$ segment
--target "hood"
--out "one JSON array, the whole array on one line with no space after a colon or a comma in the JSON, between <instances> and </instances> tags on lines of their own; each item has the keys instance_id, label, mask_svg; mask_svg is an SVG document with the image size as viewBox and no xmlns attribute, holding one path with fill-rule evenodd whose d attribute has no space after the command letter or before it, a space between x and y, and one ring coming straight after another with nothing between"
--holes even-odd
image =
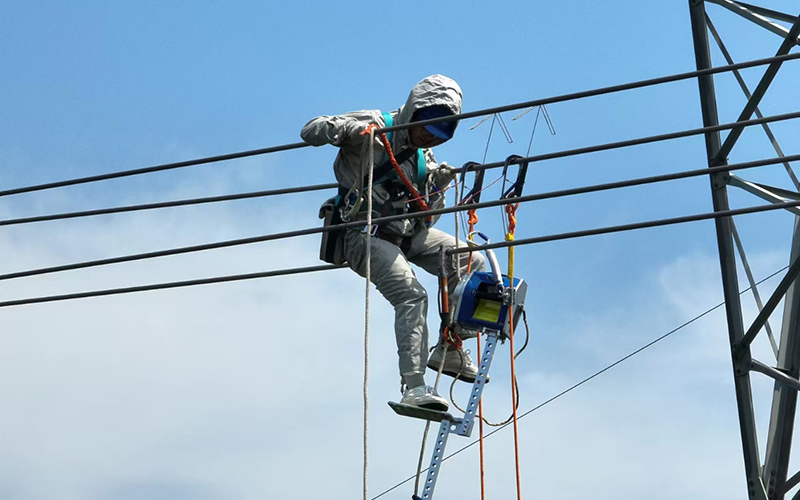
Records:
<instances>
[{"instance_id":1,"label":"hood","mask_svg":"<svg viewBox=\"0 0 800 500\"><path fill-rule=\"evenodd\" d=\"M462 101L463 95L460 87L453 79L438 74L429 76L420 81L411 91L405 104L399 109L396 121L397 125L409 123L415 111L432 106L445 106L455 114L460 114L462 109Z\"/></svg>"}]
</instances>

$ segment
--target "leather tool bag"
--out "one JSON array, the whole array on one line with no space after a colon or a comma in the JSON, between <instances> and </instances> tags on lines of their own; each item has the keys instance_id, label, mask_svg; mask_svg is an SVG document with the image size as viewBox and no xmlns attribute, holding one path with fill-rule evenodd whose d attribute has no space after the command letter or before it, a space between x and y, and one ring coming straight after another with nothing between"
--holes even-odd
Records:
<instances>
[{"instance_id":1,"label":"leather tool bag","mask_svg":"<svg viewBox=\"0 0 800 500\"><path fill-rule=\"evenodd\" d=\"M337 265L341 265L346 263L344 252L344 231L329 231L322 233L320 252L320 259L325 262ZM342 223L337 202L337 196L329 199L320 207L319 218L323 220L323 227L328 228Z\"/></svg>"}]
</instances>

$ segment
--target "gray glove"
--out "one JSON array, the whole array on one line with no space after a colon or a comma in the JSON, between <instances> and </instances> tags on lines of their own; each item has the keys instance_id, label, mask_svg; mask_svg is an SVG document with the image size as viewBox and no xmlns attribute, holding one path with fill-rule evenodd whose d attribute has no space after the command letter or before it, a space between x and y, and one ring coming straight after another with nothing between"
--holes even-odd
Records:
<instances>
[{"instance_id":1,"label":"gray glove","mask_svg":"<svg viewBox=\"0 0 800 500\"><path fill-rule=\"evenodd\" d=\"M442 189L446 187L456 178L457 174L455 168L444 162L431 172L434 183L438 188Z\"/></svg>"},{"instance_id":2,"label":"gray glove","mask_svg":"<svg viewBox=\"0 0 800 500\"><path fill-rule=\"evenodd\" d=\"M363 131L365 131L370 124L370 122L362 121L355 121L347 125L347 130L345 143L351 145L368 143L369 134L361 135ZM375 134L374 138L375 142L375 150L383 150L383 144L379 134Z\"/></svg>"}]
</instances>

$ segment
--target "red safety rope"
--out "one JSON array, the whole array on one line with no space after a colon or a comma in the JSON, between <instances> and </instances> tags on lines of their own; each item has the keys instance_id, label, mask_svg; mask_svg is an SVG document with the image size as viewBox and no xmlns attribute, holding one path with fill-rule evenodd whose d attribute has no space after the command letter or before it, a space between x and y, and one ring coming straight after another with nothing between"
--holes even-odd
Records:
<instances>
[{"instance_id":1,"label":"red safety rope","mask_svg":"<svg viewBox=\"0 0 800 500\"><path fill-rule=\"evenodd\" d=\"M408 178L398 163L393 153L392 147L385 133L381 133L380 137L391 164L397 175L408 190L410 197L417 205L421 212L430 210L424 199ZM360 135L368 135L372 129L378 128L376 124L370 124ZM432 217L426 217L426 223L431 223Z\"/></svg>"},{"instance_id":2,"label":"red safety rope","mask_svg":"<svg viewBox=\"0 0 800 500\"><path fill-rule=\"evenodd\" d=\"M448 344L461 351L463 347L463 341L460 336L453 331L450 327L446 327L443 333L444 338Z\"/></svg>"}]
</instances>

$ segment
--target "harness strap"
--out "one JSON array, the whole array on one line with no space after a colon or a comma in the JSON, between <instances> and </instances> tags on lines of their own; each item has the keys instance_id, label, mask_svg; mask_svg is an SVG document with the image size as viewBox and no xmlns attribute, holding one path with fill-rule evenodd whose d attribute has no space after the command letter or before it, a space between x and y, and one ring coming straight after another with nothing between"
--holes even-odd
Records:
<instances>
[{"instance_id":1,"label":"harness strap","mask_svg":"<svg viewBox=\"0 0 800 500\"><path fill-rule=\"evenodd\" d=\"M405 186L414 201L421 211L426 211L430 209L427 204L416 188L407 177L402 169L402 168L395 158L392 151L391 144L388 140L385 134L381 134L381 138L392 165L397 175ZM430 223L431 216L425 222Z\"/></svg>"},{"instance_id":2,"label":"harness strap","mask_svg":"<svg viewBox=\"0 0 800 500\"><path fill-rule=\"evenodd\" d=\"M416 153L416 160L417 170L415 180L415 184L420 185L424 181L427 175L427 167L424 156L419 149L413 149ZM394 117L389 112L383 112L382 114L385 123L385 127L392 127L394 124ZM386 133L389 144L393 144L393 132ZM399 160L404 153L400 153L397 157L398 163L402 163L408 159L407 157L402 160ZM378 169L382 168L385 166L391 166L388 159ZM376 170L376 174L378 174L380 170Z\"/></svg>"},{"instance_id":3,"label":"harness strap","mask_svg":"<svg viewBox=\"0 0 800 500\"><path fill-rule=\"evenodd\" d=\"M404 149L395 157L392 151L393 132L381 133L381 137L384 147L384 161L378 167L374 167L372 172L373 186L377 184L383 184L389 192L389 198L380 210L382 215L389 215L396 211L394 205L402 199L408 198L404 204L415 204L419 210L426 211L428 207L416 186L424 185L427 177L427 166L424 154L419 149L411 147ZM352 206L357 210L356 205L360 205L360 201L353 200L353 196L369 187L369 175L365 175L361 183L361 189L355 190L356 186L349 188L339 186L338 194L336 198L336 206L340 208ZM413 156L415 156L416 170L415 182L410 181L401 165ZM394 125L394 117L389 113L384 112L382 115L386 128ZM395 176L405 187L405 192L398 190L393 191L393 187L398 188L392 183L388 183ZM376 128L377 124L371 124L362 134L369 133L370 128ZM430 216L425 222L430 225ZM352 215L349 210L348 214Z\"/></svg>"},{"instance_id":4,"label":"harness strap","mask_svg":"<svg viewBox=\"0 0 800 500\"><path fill-rule=\"evenodd\" d=\"M390 159L385 155L386 160L374 170L373 177L373 184L381 184L385 182L394 175L393 167ZM407 160L414 154L420 155L418 151L410 148L403 151L396 156L396 160L401 164ZM368 181L366 175L362 183L365 188ZM388 140L391 144L391 139Z\"/></svg>"}]
</instances>

